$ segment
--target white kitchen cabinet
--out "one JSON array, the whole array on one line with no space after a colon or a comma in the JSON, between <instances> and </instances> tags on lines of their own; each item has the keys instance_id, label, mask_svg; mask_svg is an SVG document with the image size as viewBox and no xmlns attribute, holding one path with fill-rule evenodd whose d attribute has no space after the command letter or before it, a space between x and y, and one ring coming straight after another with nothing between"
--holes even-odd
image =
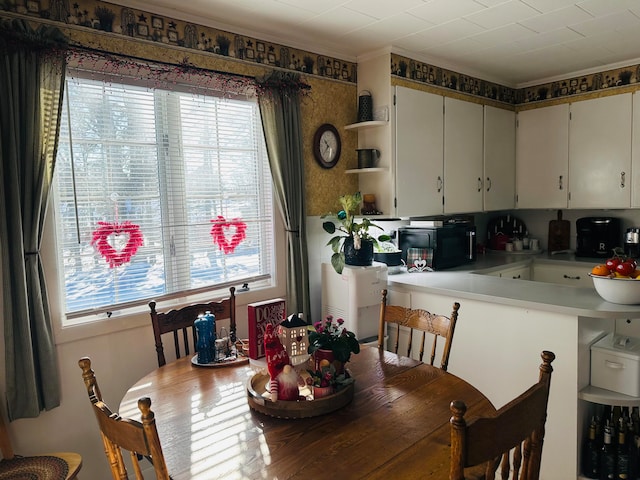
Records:
<instances>
[{"instance_id":1,"label":"white kitchen cabinet","mask_svg":"<svg viewBox=\"0 0 640 480\"><path fill-rule=\"evenodd\" d=\"M518 112L517 117L516 142L516 202L518 208L564 208L568 207L569 139L569 104L563 104Z\"/></svg>"},{"instance_id":2,"label":"white kitchen cabinet","mask_svg":"<svg viewBox=\"0 0 640 480\"><path fill-rule=\"evenodd\" d=\"M578 266L572 266L556 263L552 264L548 264L540 262L534 262L532 269L532 279L537 282L554 283L554 284L593 288L593 282L588 275L591 269L592 265Z\"/></svg>"},{"instance_id":3,"label":"white kitchen cabinet","mask_svg":"<svg viewBox=\"0 0 640 480\"><path fill-rule=\"evenodd\" d=\"M629 208L631 203L631 171L632 93L597 98L573 103L570 108L569 151L569 208Z\"/></svg>"},{"instance_id":4,"label":"white kitchen cabinet","mask_svg":"<svg viewBox=\"0 0 640 480\"><path fill-rule=\"evenodd\" d=\"M464 101L448 97L444 97L444 213L462 213L482 211L483 205L483 105Z\"/></svg>"},{"instance_id":5,"label":"white kitchen cabinet","mask_svg":"<svg viewBox=\"0 0 640 480\"><path fill-rule=\"evenodd\" d=\"M441 214L443 210L443 127L443 96L403 87L396 87L395 118L395 184L396 214L401 217Z\"/></svg>"},{"instance_id":6,"label":"white kitchen cabinet","mask_svg":"<svg viewBox=\"0 0 640 480\"><path fill-rule=\"evenodd\" d=\"M489 273L489 275L507 279L522 280L531 280L531 267L530 263L525 265L520 265L506 268Z\"/></svg>"},{"instance_id":7,"label":"white kitchen cabinet","mask_svg":"<svg viewBox=\"0 0 640 480\"><path fill-rule=\"evenodd\" d=\"M640 207L640 91L636 91L633 95L632 105L633 115L632 124L633 128L632 135L632 166L631 203L631 208L636 208Z\"/></svg>"},{"instance_id":8,"label":"white kitchen cabinet","mask_svg":"<svg viewBox=\"0 0 640 480\"><path fill-rule=\"evenodd\" d=\"M515 112L490 106L484 106L484 139L483 143L484 177L483 211L491 211L514 209L515 203Z\"/></svg>"}]
</instances>

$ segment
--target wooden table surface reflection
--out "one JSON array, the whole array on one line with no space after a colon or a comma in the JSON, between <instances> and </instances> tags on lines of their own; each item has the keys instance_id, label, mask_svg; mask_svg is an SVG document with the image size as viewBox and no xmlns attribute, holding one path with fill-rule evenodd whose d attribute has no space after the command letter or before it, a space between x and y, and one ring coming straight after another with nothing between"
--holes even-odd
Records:
<instances>
[{"instance_id":1,"label":"wooden table surface reflection","mask_svg":"<svg viewBox=\"0 0 640 480\"><path fill-rule=\"evenodd\" d=\"M307 419L276 419L251 410L248 405L246 389L248 380L258 371L247 364L222 368L193 367L188 356L161 367L147 375L130 388L122 400L119 411L122 416L140 419L137 401L140 396L150 396L169 472L174 480L199 479L265 479L419 479L430 478L444 480L448 478L450 434L449 425L449 403L455 399L463 400L469 407L469 416L491 414L496 410L486 397L468 383L437 368L370 347L364 347L360 353L353 356L348 366L356 380L354 398L350 404L334 413Z\"/></svg>"}]
</instances>

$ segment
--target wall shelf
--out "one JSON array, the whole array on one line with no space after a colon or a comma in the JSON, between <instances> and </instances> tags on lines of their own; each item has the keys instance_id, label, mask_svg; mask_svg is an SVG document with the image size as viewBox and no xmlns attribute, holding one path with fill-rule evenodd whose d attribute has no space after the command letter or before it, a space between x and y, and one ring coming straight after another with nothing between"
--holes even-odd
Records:
<instances>
[{"instance_id":1,"label":"wall shelf","mask_svg":"<svg viewBox=\"0 0 640 480\"><path fill-rule=\"evenodd\" d=\"M346 125L344 127L345 130L360 130L369 128L373 128L388 125L389 121L377 120L372 121L362 122Z\"/></svg>"},{"instance_id":2,"label":"wall shelf","mask_svg":"<svg viewBox=\"0 0 640 480\"><path fill-rule=\"evenodd\" d=\"M603 389L589 385L580 391L578 395L580 399L594 403L609 405L614 405L624 407L640 406L640 397L634 397L614 392L609 390Z\"/></svg>"},{"instance_id":3,"label":"wall shelf","mask_svg":"<svg viewBox=\"0 0 640 480\"><path fill-rule=\"evenodd\" d=\"M345 173L350 174L372 173L383 172L387 172L389 168L379 167L374 167L372 168L363 168L349 169L345 171Z\"/></svg>"}]
</instances>

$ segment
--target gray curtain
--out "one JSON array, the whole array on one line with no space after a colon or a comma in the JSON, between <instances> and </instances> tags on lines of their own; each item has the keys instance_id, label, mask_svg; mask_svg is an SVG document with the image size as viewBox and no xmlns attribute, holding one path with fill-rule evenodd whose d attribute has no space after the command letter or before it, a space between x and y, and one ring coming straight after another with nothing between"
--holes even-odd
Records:
<instances>
[{"instance_id":1,"label":"gray curtain","mask_svg":"<svg viewBox=\"0 0 640 480\"><path fill-rule=\"evenodd\" d=\"M7 410L10 419L37 417L43 409L48 410L60 405L60 387L58 366L40 252L42 231L53 174L59 129L62 94L65 71L65 39L58 29L42 25L35 31L23 20L3 20L0 24L0 176L2 191L0 198L0 242L2 254L2 266Z\"/></svg>"},{"instance_id":2,"label":"gray curtain","mask_svg":"<svg viewBox=\"0 0 640 480\"><path fill-rule=\"evenodd\" d=\"M287 310L291 313L304 313L306 322L311 323L308 260L305 217L304 163L302 137L300 102L301 94L310 87L302 82L296 73L275 71L266 77L258 80L258 94L260 110L268 155L278 203L283 216L287 235L287 262L286 266L287 282Z\"/></svg>"}]
</instances>

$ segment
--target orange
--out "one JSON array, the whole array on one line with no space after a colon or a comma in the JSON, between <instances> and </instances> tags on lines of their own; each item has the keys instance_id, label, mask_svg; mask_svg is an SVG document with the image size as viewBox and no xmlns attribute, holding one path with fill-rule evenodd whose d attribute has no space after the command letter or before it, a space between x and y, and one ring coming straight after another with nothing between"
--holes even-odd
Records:
<instances>
[{"instance_id":1,"label":"orange","mask_svg":"<svg viewBox=\"0 0 640 480\"><path fill-rule=\"evenodd\" d=\"M594 275L603 276L607 276L611 273L610 272L606 265L602 264L601 264L594 266L591 272Z\"/></svg>"}]
</instances>

